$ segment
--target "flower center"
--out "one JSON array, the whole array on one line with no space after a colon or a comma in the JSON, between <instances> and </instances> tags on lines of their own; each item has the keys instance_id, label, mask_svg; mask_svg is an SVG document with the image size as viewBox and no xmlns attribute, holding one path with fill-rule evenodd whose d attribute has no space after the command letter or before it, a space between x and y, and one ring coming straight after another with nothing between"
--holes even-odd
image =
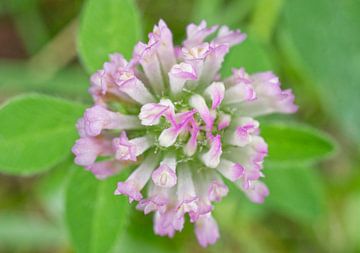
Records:
<instances>
[{"instance_id":1,"label":"flower center","mask_svg":"<svg viewBox=\"0 0 360 253\"><path fill-rule=\"evenodd\" d=\"M141 110L140 117L143 125L148 125L148 134L154 136L159 140L156 142L157 150L168 151L173 150L179 161L187 161L195 159L194 155L198 150L202 153L212 149L214 153L209 157L216 163L222 151L221 144L221 136L225 128L229 126L230 122L230 115L225 114L220 108L212 109L208 106L203 98L201 102L202 108L197 108L193 106L191 101L192 97L185 96L182 100L178 100L174 102L168 99L162 98L158 104L153 103L144 105ZM166 184L166 175L160 175L160 184Z\"/></svg>"}]
</instances>

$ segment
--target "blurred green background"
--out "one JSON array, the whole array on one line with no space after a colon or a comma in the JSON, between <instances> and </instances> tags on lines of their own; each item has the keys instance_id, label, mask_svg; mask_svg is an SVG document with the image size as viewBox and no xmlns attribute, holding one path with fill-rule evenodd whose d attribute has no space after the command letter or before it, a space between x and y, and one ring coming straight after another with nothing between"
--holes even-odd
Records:
<instances>
[{"instance_id":1,"label":"blurred green background","mask_svg":"<svg viewBox=\"0 0 360 253\"><path fill-rule=\"evenodd\" d=\"M284 86L292 88L300 109L296 115L289 117L276 116L266 120L278 120L305 123L319 129L335 140L337 150L327 159L306 165L290 160L285 167L271 165L264 171L271 194L264 205L253 205L234 189L224 201L216 206L215 214L220 226L221 238L215 246L203 249L198 246L190 224L172 240L155 236L152 232L151 217L145 217L141 212L131 212L126 228L113 251L129 253L142 252L252 252L360 252L360 161L359 157L360 131L360 2L356 0L146 0L139 0L135 3L140 16L143 38L161 18L165 20L174 33L175 41L179 42L184 38L186 24L204 19L210 24L226 24L233 28L239 28L248 34L248 39L242 44L234 48L225 60L223 74L229 74L232 67L244 66L250 72L272 70L279 75ZM76 42L81 14L85 1L77 0L0 0L0 103L18 94L37 92L86 103L91 101L87 93L89 74L80 63L88 59L78 57ZM72 157L68 157L46 173L23 177L0 174L0 252L75 252L65 223L64 207L65 189L70 175L73 171ZM311 149L311 142L304 141L302 149ZM73 182L69 187L78 188ZM111 0L114 4L122 0ZM116 34L121 36L126 38L127 34Z\"/></svg>"}]
</instances>

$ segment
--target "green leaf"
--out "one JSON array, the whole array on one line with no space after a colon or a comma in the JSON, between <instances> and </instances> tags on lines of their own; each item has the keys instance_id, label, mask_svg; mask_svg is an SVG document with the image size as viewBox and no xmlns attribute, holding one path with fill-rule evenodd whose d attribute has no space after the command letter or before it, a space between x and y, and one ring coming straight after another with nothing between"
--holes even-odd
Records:
<instances>
[{"instance_id":1,"label":"green leaf","mask_svg":"<svg viewBox=\"0 0 360 253\"><path fill-rule=\"evenodd\" d=\"M63 160L69 155L71 147L77 137L75 125L77 120L82 114L84 107L80 104L75 103L60 99L43 95L30 94L16 97L10 100L0 108L0 154L0 170L7 173L21 175L29 174L44 171L50 168Z\"/></svg>"},{"instance_id":2,"label":"green leaf","mask_svg":"<svg viewBox=\"0 0 360 253\"><path fill-rule=\"evenodd\" d=\"M324 107L331 116L336 119L340 127L344 128L344 133L354 140L360 142L360 131L357 129L360 124L360 108L358 87L360 78L360 56L359 52L360 38L359 28L360 18L360 1L352 0L345 1L327 0L294 0L290 1L285 1L284 16L284 20L280 22L283 28L292 42L297 52L292 58L300 58L297 63L302 66L296 66L301 74L309 75L314 84L314 88L318 88L321 92L321 97Z\"/></svg>"},{"instance_id":3,"label":"green leaf","mask_svg":"<svg viewBox=\"0 0 360 253\"><path fill-rule=\"evenodd\" d=\"M265 200L264 204L260 205L251 202L235 185L230 182L227 184L230 190L229 195L229 199L224 199L215 210L215 215L224 226L231 226L234 222L235 212L240 219L247 220L258 221L264 218L267 214L271 216L271 211L301 222L306 223L313 222L318 219L320 215L323 215L326 210L326 198L325 194L324 183L317 170L312 167L307 167L290 166L277 169L267 169L263 170L265 177L262 179L269 188L270 194Z\"/></svg>"},{"instance_id":4,"label":"green leaf","mask_svg":"<svg viewBox=\"0 0 360 253\"><path fill-rule=\"evenodd\" d=\"M104 0L100 1L96 0L88 0L83 11L80 24L78 40L78 50L83 63L88 71L93 72L101 67L104 62L108 60L108 56L110 53L119 52L126 57L130 57L132 50L136 43L141 37L141 28L139 15L133 0Z\"/></svg>"},{"instance_id":5,"label":"green leaf","mask_svg":"<svg viewBox=\"0 0 360 253\"><path fill-rule=\"evenodd\" d=\"M43 47L45 46L50 37L47 27L45 23L42 19L42 14L39 7L36 5L36 1L32 1L34 6L23 6L24 9L18 13L14 14L15 22L16 28L23 42L26 47L27 53L32 55L39 51ZM33 22L29 22L30 19Z\"/></svg>"},{"instance_id":6,"label":"green leaf","mask_svg":"<svg viewBox=\"0 0 360 253\"><path fill-rule=\"evenodd\" d=\"M2 2L3 8L4 6L5 10L14 15L28 10L36 6L37 5L37 1L35 0L12 0L14 1L10 1Z\"/></svg>"},{"instance_id":7,"label":"green leaf","mask_svg":"<svg viewBox=\"0 0 360 253\"><path fill-rule=\"evenodd\" d=\"M98 180L89 172L84 170L83 168L75 167L75 171L71 178L66 191L66 219L71 239L76 252L81 253L104 253L108 252L112 249L122 233L125 227L125 223L127 220L129 205L125 196L115 196L114 193L117 183L120 179L115 176L103 181Z\"/></svg>"},{"instance_id":8,"label":"green leaf","mask_svg":"<svg viewBox=\"0 0 360 253\"><path fill-rule=\"evenodd\" d=\"M266 166L275 167L281 167L290 165L293 166L306 165L328 157L335 151L335 145L331 138L324 133L305 125L284 123L277 122L275 123L262 123L261 128L261 134L267 142L269 149L269 156L265 159L266 163Z\"/></svg>"},{"instance_id":9,"label":"green leaf","mask_svg":"<svg viewBox=\"0 0 360 253\"><path fill-rule=\"evenodd\" d=\"M183 237L187 235L185 231L175 234L175 238L162 237L158 235L154 234L153 227L153 218L154 212L146 216L141 212L134 210L129 217L129 223L126 229L127 233L124 233L116 248L115 252L138 253L138 252L155 253L174 253L179 252L179 247L185 243ZM190 224L186 224L185 226L190 227Z\"/></svg>"},{"instance_id":10,"label":"green leaf","mask_svg":"<svg viewBox=\"0 0 360 253\"><path fill-rule=\"evenodd\" d=\"M46 173L42 174L35 186L34 190L36 194L36 198L40 200L43 208L46 212L48 217L52 217L56 222L62 226L65 226L64 218L65 200L65 195L66 187L71 175L72 170L70 168L74 165L74 160L73 156L69 156L67 159L57 165Z\"/></svg>"},{"instance_id":11,"label":"green leaf","mask_svg":"<svg viewBox=\"0 0 360 253\"><path fill-rule=\"evenodd\" d=\"M317 173L317 171L311 168L299 168L295 169L289 166L289 168L276 170L270 170L264 171L266 176L264 180L270 190L270 194L265 201L265 205L278 212L286 216L305 222L313 222L321 215L322 215L325 209L325 196L322 182L320 177Z\"/></svg>"}]
</instances>

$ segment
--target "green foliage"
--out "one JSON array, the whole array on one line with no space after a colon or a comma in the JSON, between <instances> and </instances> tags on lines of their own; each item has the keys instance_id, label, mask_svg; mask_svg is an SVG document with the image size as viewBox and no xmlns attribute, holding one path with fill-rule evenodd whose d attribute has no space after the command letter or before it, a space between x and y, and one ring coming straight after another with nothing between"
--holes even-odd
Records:
<instances>
[{"instance_id":1,"label":"green foliage","mask_svg":"<svg viewBox=\"0 0 360 253\"><path fill-rule=\"evenodd\" d=\"M65 219L64 215L65 205L65 193L67 184L72 175L71 172L72 172L71 168L74 163L74 157L71 155L66 159L47 172L43 174L39 177L39 181L37 182L35 190L37 198L41 201L44 210L46 210L48 217L53 218L55 224L55 222L65 228Z\"/></svg>"},{"instance_id":2,"label":"green foliage","mask_svg":"<svg viewBox=\"0 0 360 253\"><path fill-rule=\"evenodd\" d=\"M8 12L13 14L17 14L25 11L36 6L36 5L37 0L15 0L11 1L2 1L4 2L0 3L0 7L2 5L4 9Z\"/></svg>"},{"instance_id":3,"label":"green foliage","mask_svg":"<svg viewBox=\"0 0 360 253\"><path fill-rule=\"evenodd\" d=\"M194 1L193 12L192 18L195 23L199 23L204 19L208 25L212 25L216 24L227 25L231 27L239 27L239 22L244 20L250 12L256 3L256 1L250 0L234 1L230 1L226 3L220 0L198 0Z\"/></svg>"},{"instance_id":4,"label":"green foliage","mask_svg":"<svg viewBox=\"0 0 360 253\"><path fill-rule=\"evenodd\" d=\"M15 24L19 33L22 38L26 48L27 53L32 55L38 52L46 43L50 38L50 36L45 25L42 21L42 18L39 11L38 6L23 6L24 10L16 14ZM29 22L30 19L33 22ZM31 2L36 2L35 0Z\"/></svg>"},{"instance_id":5,"label":"green foliage","mask_svg":"<svg viewBox=\"0 0 360 253\"><path fill-rule=\"evenodd\" d=\"M261 32L266 29L266 33L270 33L269 29L273 27L257 27L260 26L259 16L264 12L263 11L257 14L255 18L258 24L256 24L250 32L244 42L231 48L229 54L227 54L221 69L221 75L226 76L231 75L231 69L243 67L250 73L272 69L272 62L266 49L262 43L256 38L262 36L256 33ZM244 33L244 27L239 27L238 21L246 17L254 6L256 2L247 0L243 1L235 1L231 2L226 5L221 1L217 0L199 0L195 2L193 18L198 24L201 20L205 20L210 25L214 24L229 25L237 29L240 28ZM272 5L273 10L277 8L279 4L276 3ZM268 17L273 21L274 17ZM263 36L269 36L267 34Z\"/></svg>"},{"instance_id":6,"label":"green foliage","mask_svg":"<svg viewBox=\"0 0 360 253\"><path fill-rule=\"evenodd\" d=\"M11 1L3 1L0 4L0 10L2 4L4 9L8 14L12 14L14 19L13 19L16 29L20 36L28 54L31 55L39 51L46 43L50 38L50 36L48 32L42 16L40 12L39 0L13 0ZM31 22L28 21L31 20Z\"/></svg>"},{"instance_id":7,"label":"green foliage","mask_svg":"<svg viewBox=\"0 0 360 253\"><path fill-rule=\"evenodd\" d=\"M324 189L324 184L323 180L316 169L312 167L299 167L295 166L284 167L279 169L269 169L265 168L263 172L265 176L263 180L269 189L270 194L261 205L252 203L235 185L230 182L227 184L230 188L229 199L224 199L224 203L220 203L215 216L220 219L228 225L231 225L236 214L244 220L259 220L265 217L270 211L286 217L303 224L311 223L319 220L326 212L325 205L326 201ZM226 208L234 209L231 214Z\"/></svg>"},{"instance_id":8,"label":"green foliage","mask_svg":"<svg viewBox=\"0 0 360 253\"><path fill-rule=\"evenodd\" d=\"M75 125L76 121L82 114L84 107L79 104L60 99L42 95L31 94L13 98L3 105L0 109L0 154L0 167L1 171L11 174L24 175L43 171L48 169L60 162L69 154L72 145L77 137Z\"/></svg>"},{"instance_id":9,"label":"green foliage","mask_svg":"<svg viewBox=\"0 0 360 253\"><path fill-rule=\"evenodd\" d=\"M252 22L249 29L253 32L251 33L255 35L263 42L268 42L270 39L275 26L277 21L278 15L282 7L284 0L260 0L256 1L256 5L255 10L252 16Z\"/></svg>"},{"instance_id":10,"label":"green foliage","mask_svg":"<svg viewBox=\"0 0 360 253\"><path fill-rule=\"evenodd\" d=\"M353 252L358 252L360 249L360 236L359 232L360 222L360 215L359 217L360 209L360 192L358 189L357 191L353 193L349 196L346 199L344 205L342 209L343 215L342 213L344 228L345 226L345 232L347 232L343 235L347 238L348 238L349 248L353 248Z\"/></svg>"},{"instance_id":11,"label":"green foliage","mask_svg":"<svg viewBox=\"0 0 360 253\"><path fill-rule=\"evenodd\" d=\"M30 92L34 92L34 91L52 95L63 96L69 98L74 98L84 100L89 100L90 96L87 91L89 87L89 79L87 75L80 66L74 66L63 69L58 73L50 78L45 77L47 73L31 71L26 63L19 61L0 61L0 74L1 78L0 83L0 93L4 95L16 93Z\"/></svg>"},{"instance_id":12,"label":"green foliage","mask_svg":"<svg viewBox=\"0 0 360 253\"><path fill-rule=\"evenodd\" d=\"M265 173L266 176L264 180L270 190L270 194L265 201L265 205L277 212L284 215L306 223L309 222L314 222L320 215L324 214L325 208L325 197L321 179L317 173L317 171L311 168L299 168L289 167L284 169L274 170L267 170Z\"/></svg>"},{"instance_id":13,"label":"green foliage","mask_svg":"<svg viewBox=\"0 0 360 253\"><path fill-rule=\"evenodd\" d=\"M155 253L174 253L179 252L179 247L184 235L183 233L175 235L175 240L170 240L166 237L162 237L154 234L153 229L153 219L152 214L145 216L143 213L136 210L132 210L131 215L129 215L129 223L126 229L126 233L124 233L116 248L115 252L138 253L138 252ZM190 224L187 224L185 226L189 228Z\"/></svg>"},{"instance_id":14,"label":"green foliage","mask_svg":"<svg viewBox=\"0 0 360 253\"><path fill-rule=\"evenodd\" d=\"M286 217L305 226L309 226L315 222L319 222L327 212L326 209L326 199L324 182L316 168L310 167L294 167L290 166L275 170L265 166L263 172L265 176L263 180L269 189L270 194L261 205L252 203L235 185L230 182L228 184L230 190L229 195L229 199L224 199L224 203L219 203L219 207L216 207L215 217L221 219L225 224L230 226L234 221L233 217L237 215L246 222L252 220L256 221L264 218L273 212Z\"/></svg>"},{"instance_id":15,"label":"green foliage","mask_svg":"<svg viewBox=\"0 0 360 253\"><path fill-rule=\"evenodd\" d=\"M84 65L88 71L93 72L101 67L103 63L107 60L110 53L119 52L126 57L130 57L134 46L141 37L141 27L138 13L133 0L104 0L100 1L96 0L88 0L84 8L81 19L78 38L78 48L80 56Z\"/></svg>"},{"instance_id":16,"label":"green foliage","mask_svg":"<svg viewBox=\"0 0 360 253\"><path fill-rule=\"evenodd\" d=\"M357 141L360 141L360 131L357 129L360 124L360 108L358 87L360 78L360 57L359 53L360 37L359 29L360 17L360 1L352 1L320 0L316 1L308 0L294 0L290 1L286 1L284 11L284 19L281 25L297 51L297 54L288 55L301 64L298 68L301 74L308 73L313 83L321 90L321 99L325 104L325 109L333 118L337 119L340 126L347 130L343 132L350 137L355 137Z\"/></svg>"},{"instance_id":17,"label":"green foliage","mask_svg":"<svg viewBox=\"0 0 360 253\"><path fill-rule=\"evenodd\" d=\"M231 75L232 68L237 68L244 67L247 72L251 73L261 71L266 71L272 68L272 63L269 56L264 48L261 43L260 43L255 39L250 36L248 36L246 40L242 43L230 49L229 54L225 58L221 71L221 74L225 76Z\"/></svg>"},{"instance_id":18,"label":"green foliage","mask_svg":"<svg viewBox=\"0 0 360 253\"><path fill-rule=\"evenodd\" d=\"M17 212L0 212L0 252L27 252L32 251L36 252L40 248L51 248L60 247L66 243L66 239L62 230L39 215L33 215ZM10 248L10 251L5 250Z\"/></svg>"},{"instance_id":19,"label":"green foliage","mask_svg":"<svg viewBox=\"0 0 360 253\"><path fill-rule=\"evenodd\" d=\"M334 152L335 148L334 143L327 135L315 129L305 125L284 123L276 122L278 123L263 123L261 126L261 134L267 142L269 149L269 154L266 160L266 166L275 167L282 167L306 165L318 161L327 157Z\"/></svg>"},{"instance_id":20,"label":"green foliage","mask_svg":"<svg viewBox=\"0 0 360 253\"><path fill-rule=\"evenodd\" d=\"M203 19L207 21L209 25L213 25L216 21L218 12L221 7L221 3L222 4L220 0L198 0L194 2L193 11L193 18L196 23L200 23Z\"/></svg>"},{"instance_id":21,"label":"green foliage","mask_svg":"<svg viewBox=\"0 0 360 253\"><path fill-rule=\"evenodd\" d=\"M127 199L123 196L115 196L114 193L117 183L121 179L118 177L112 177L106 180L101 181L97 179L89 172L83 169L75 166L74 173L71 178L66 191L66 219L71 239L77 253L103 253L110 252L124 230L127 219L129 206Z\"/></svg>"}]
</instances>

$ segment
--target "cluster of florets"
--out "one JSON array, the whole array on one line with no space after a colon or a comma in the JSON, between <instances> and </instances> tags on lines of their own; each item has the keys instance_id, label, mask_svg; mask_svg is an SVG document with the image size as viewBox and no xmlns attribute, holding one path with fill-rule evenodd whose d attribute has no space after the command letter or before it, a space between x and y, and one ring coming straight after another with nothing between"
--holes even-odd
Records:
<instances>
[{"instance_id":1,"label":"cluster of florets","mask_svg":"<svg viewBox=\"0 0 360 253\"><path fill-rule=\"evenodd\" d=\"M261 181L263 160L267 153L267 145L259 133L259 122L252 117L272 113L295 113L294 97L290 90L281 90L278 78L271 71L249 75L243 68L235 69L230 77L221 80L219 71L225 56L231 46L241 43L247 36L238 30L232 31L225 26L217 26L207 27L204 21L200 25L190 24L187 28L187 37L182 46L174 47L171 32L162 19L151 33L147 44L140 42L135 47L132 59L128 62L119 54L112 54L101 70L92 75L90 92L96 104L85 111L83 118L79 120L77 127L81 137L74 146L75 162L93 173L99 178L105 178L135 165L137 166L125 182L118 182L115 194L128 196L129 200L138 202L137 208L147 214L154 211L154 230L156 234L172 237L175 232L183 229L186 213L195 227L195 233L199 242L203 246L215 243L219 236L217 223L212 215L213 202L219 202L228 192L228 188L222 179L230 180L254 202L261 203L268 194L268 189ZM211 41L205 40L219 30Z\"/></svg>"}]
</instances>

